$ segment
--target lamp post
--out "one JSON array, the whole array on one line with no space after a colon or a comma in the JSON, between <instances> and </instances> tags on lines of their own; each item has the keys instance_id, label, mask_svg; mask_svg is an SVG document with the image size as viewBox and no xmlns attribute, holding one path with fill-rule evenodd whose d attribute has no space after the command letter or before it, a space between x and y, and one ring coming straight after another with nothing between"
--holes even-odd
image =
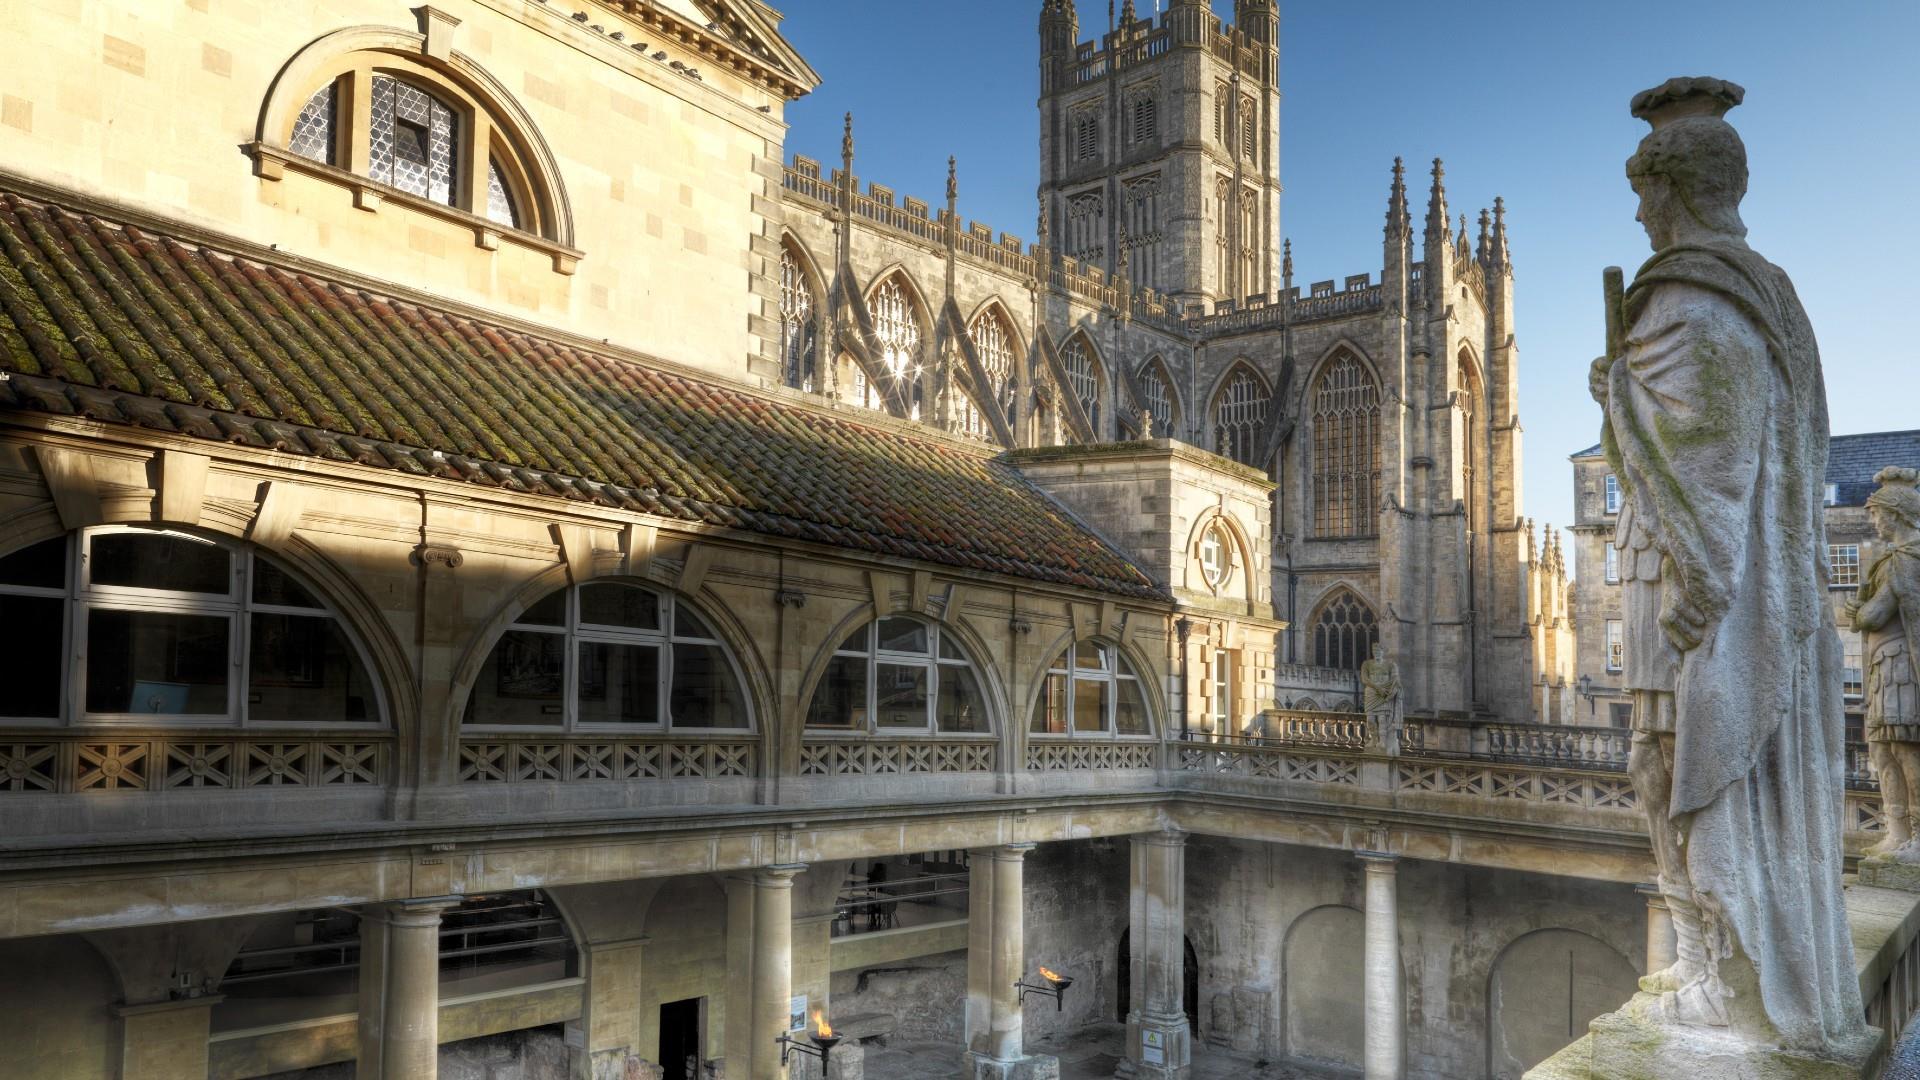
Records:
<instances>
[{"instance_id":1,"label":"lamp post","mask_svg":"<svg viewBox=\"0 0 1920 1080\"><path fill-rule=\"evenodd\" d=\"M1590 710L1590 719L1596 715L1596 707L1594 701L1595 696L1592 689L1592 675L1582 674L1578 681L1580 694L1587 700Z\"/></svg>"},{"instance_id":2,"label":"lamp post","mask_svg":"<svg viewBox=\"0 0 1920 1080\"><path fill-rule=\"evenodd\" d=\"M1072 978L1054 972L1043 966L1038 969L1045 982L1040 984L1030 984L1022 980L1017 980L1014 984L1015 989L1019 992L1022 1003L1029 994L1036 994L1056 1000L1056 1012L1063 1011L1064 1003L1064 994L1074 982Z\"/></svg>"}]
</instances>

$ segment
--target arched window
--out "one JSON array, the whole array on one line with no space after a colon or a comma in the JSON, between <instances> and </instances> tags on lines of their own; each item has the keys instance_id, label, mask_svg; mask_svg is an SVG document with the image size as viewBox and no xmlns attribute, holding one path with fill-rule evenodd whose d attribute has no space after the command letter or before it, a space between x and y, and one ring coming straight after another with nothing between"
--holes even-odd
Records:
<instances>
[{"instance_id":1,"label":"arched window","mask_svg":"<svg viewBox=\"0 0 1920 1080\"><path fill-rule=\"evenodd\" d=\"M1214 432L1216 452L1240 463L1263 468L1266 464L1258 459L1261 452L1260 442L1267 419L1271 397L1264 383L1246 367L1238 367L1220 393L1215 407Z\"/></svg>"},{"instance_id":2,"label":"arched window","mask_svg":"<svg viewBox=\"0 0 1920 1080\"><path fill-rule=\"evenodd\" d=\"M912 302L902 279L897 274L887 278L873 293L869 304L875 335L881 350L879 359L887 377L893 380L909 380L910 419L918 419L920 415L919 352L921 333ZM869 385L864 371L855 375L855 396L868 408L882 408L885 400L878 388Z\"/></svg>"},{"instance_id":3,"label":"arched window","mask_svg":"<svg viewBox=\"0 0 1920 1080\"><path fill-rule=\"evenodd\" d=\"M1198 548L1198 556L1203 578L1209 588L1218 591L1226 582L1231 575L1234 564L1232 538L1223 524L1217 520L1204 529Z\"/></svg>"},{"instance_id":4,"label":"arched window","mask_svg":"<svg viewBox=\"0 0 1920 1080\"><path fill-rule=\"evenodd\" d=\"M1147 736L1153 731L1143 688L1131 665L1115 646L1095 641L1080 641L1061 654L1046 673L1043 691L1029 728L1035 734L1083 736L1098 735Z\"/></svg>"},{"instance_id":5,"label":"arched window","mask_svg":"<svg viewBox=\"0 0 1920 1080\"><path fill-rule=\"evenodd\" d=\"M1375 614L1369 605L1349 589L1342 588L1323 603L1312 623L1314 663L1319 666L1354 671L1370 657L1372 648L1378 641L1378 628Z\"/></svg>"},{"instance_id":6,"label":"arched window","mask_svg":"<svg viewBox=\"0 0 1920 1080\"><path fill-rule=\"evenodd\" d=\"M1083 334L1076 334L1061 352L1061 362L1069 384L1067 389L1081 405L1096 440L1100 438L1100 394L1102 374L1091 345Z\"/></svg>"},{"instance_id":7,"label":"arched window","mask_svg":"<svg viewBox=\"0 0 1920 1080\"><path fill-rule=\"evenodd\" d=\"M501 636L484 663L468 702L464 722L469 725L607 729L741 730L752 726L750 708L734 659L707 622L683 599L629 582L603 581L565 588L549 594L522 612Z\"/></svg>"},{"instance_id":8,"label":"arched window","mask_svg":"<svg viewBox=\"0 0 1920 1080\"><path fill-rule=\"evenodd\" d=\"M1461 429L1461 486L1466 528L1469 532L1477 531L1478 521L1479 496L1475 486L1477 467L1477 434L1476 415L1479 394L1471 355L1464 349L1458 354L1456 375L1460 393L1459 398Z\"/></svg>"},{"instance_id":9,"label":"arched window","mask_svg":"<svg viewBox=\"0 0 1920 1080\"><path fill-rule=\"evenodd\" d=\"M990 385L984 390L996 400L1009 423L1013 422L1016 386L1015 371L1014 335L997 309L990 309L977 316L969 327L969 334L982 367Z\"/></svg>"},{"instance_id":10,"label":"arched window","mask_svg":"<svg viewBox=\"0 0 1920 1080\"><path fill-rule=\"evenodd\" d=\"M1377 507L1380 467L1378 388L1369 372L1356 357L1343 353L1327 364L1310 393L1313 426L1312 501L1316 537L1348 537L1371 536L1377 532Z\"/></svg>"},{"instance_id":11,"label":"arched window","mask_svg":"<svg viewBox=\"0 0 1920 1080\"><path fill-rule=\"evenodd\" d=\"M790 249L783 247L780 266L781 282L781 349L783 378L786 385L811 392L816 388L816 329L814 299L805 268Z\"/></svg>"},{"instance_id":12,"label":"arched window","mask_svg":"<svg viewBox=\"0 0 1920 1080\"><path fill-rule=\"evenodd\" d=\"M363 651L333 610L293 573L256 551L161 528L94 528L0 556L0 616L9 630L1 715L8 724L117 723L265 726L382 723L385 710Z\"/></svg>"},{"instance_id":13,"label":"arched window","mask_svg":"<svg viewBox=\"0 0 1920 1080\"><path fill-rule=\"evenodd\" d=\"M953 635L940 625L896 615L871 622L850 634L834 653L810 703L806 721L808 728L877 734L946 733L983 734L991 731L987 701L976 666Z\"/></svg>"},{"instance_id":14,"label":"arched window","mask_svg":"<svg viewBox=\"0 0 1920 1080\"><path fill-rule=\"evenodd\" d=\"M1141 404L1152 418L1154 436L1162 438L1174 438L1174 429L1177 418L1176 397L1159 356L1150 359L1140 372L1139 382L1144 400Z\"/></svg>"}]
</instances>

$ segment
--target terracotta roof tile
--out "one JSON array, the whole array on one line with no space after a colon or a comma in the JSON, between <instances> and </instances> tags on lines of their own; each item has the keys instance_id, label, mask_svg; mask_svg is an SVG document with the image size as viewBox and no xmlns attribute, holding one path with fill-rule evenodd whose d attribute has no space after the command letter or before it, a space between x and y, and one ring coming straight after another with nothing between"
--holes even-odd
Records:
<instances>
[{"instance_id":1,"label":"terracotta roof tile","mask_svg":"<svg viewBox=\"0 0 1920 1080\"><path fill-rule=\"evenodd\" d=\"M1141 597L1162 596L1137 565L1077 524L1008 462L961 446L762 396L359 286L0 191L0 370L0 404L531 493L538 493L815 542Z\"/></svg>"}]
</instances>

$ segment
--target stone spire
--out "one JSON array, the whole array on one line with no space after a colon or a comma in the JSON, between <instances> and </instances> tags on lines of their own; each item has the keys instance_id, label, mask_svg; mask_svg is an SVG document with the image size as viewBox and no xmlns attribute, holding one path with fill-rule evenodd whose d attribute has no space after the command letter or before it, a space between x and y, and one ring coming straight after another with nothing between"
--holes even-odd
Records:
<instances>
[{"instance_id":1,"label":"stone spire","mask_svg":"<svg viewBox=\"0 0 1920 1080\"><path fill-rule=\"evenodd\" d=\"M1463 261L1472 256L1468 236L1468 223L1466 214L1464 212L1459 215L1459 228L1454 243L1456 257Z\"/></svg>"},{"instance_id":2,"label":"stone spire","mask_svg":"<svg viewBox=\"0 0 1920 1080\"><path fill-rule=\"evenodd\" d=\"M1426 235L1429 260L1443 248L1449 239L1449 215L1444 184L1444 166L1442 160L1436 157L1433 163L1430 196L1426 219Z\"/></svg>"},{"instance_id":3,"label":"stone spire","mask_svg":"<svg viewBox=\"0 0 1920 1080\"><path fill-rule=\"evenodd\" d=\"M950 214L957 212L957 201L959 192L957 178L957 160L956 156L950 156L946 190L947 208Z\"/></svg>"},{"instance_id":4,"label":"stone spire","mask_svg":"<svg viewBox=\"0 0 1920 1080\"><path fill-rule=\"evenodd\" d=\"M1123 0L1119 18L1121 27L1129 26L1137 20L1134 0Z\"/></svg>"},{"instance_id":5,"label":"stone spire","mask_svg":"<svg viewBox=\"0 0 1920 1080\"><path fill-rule=\"evenodd\" d=\"M1400 233L1404 234L1410 226L1410 219L1405 182L1405 170L1402 158L1396 157L1393 165L1389 204L1386 216L1386 231L1390 234Z\"/></svg>"},{"instance_id":6,"label":"stone spire","mask_svg":"<svg viewBox=\"0 0 1920 1080\"><path fill-rule=\"evenodd\" d=\"M1290 295L1292 290L1292 283L1294 268L1290 238L1283 240L1282 278L1283 282L1283 293Z\"/></svg>"},{"instance_id":7,"label":"stone spire","mask_svg":"<svg viewBox=\"0 0 1920 1080\"><path fill-rule=\"evenodd\" d=\"M1490 262L1492 245L1491 234L1491 216L1488 210L1484 207L1479 211L1478 224L1478 232L1475 253L1477 260L1484 265Z\"/></svg>"},{"instance_id":8,"label":"stone spire","mask_svg":"<svg viewBox=\"0 0 1920 1080\"><path fill-rule=\"evenodd\" d=\"M1506 226L1504 218L1504 199L1496 196L1493 212L1492 265L1502 271L1510 269L1510 254Z\"/></svg>"},{"instance_id":9,"label":"stone spire","mask_svg":"<svg viewBox=\"0 0 1920 1080\"><path fill-rule=\"evenodd\" d=\"M845 114L842 147L843 168L848 175L852 175L852 167L855 147L853 131L853 117L850 111Z\"/></svg>"}]
</instances>

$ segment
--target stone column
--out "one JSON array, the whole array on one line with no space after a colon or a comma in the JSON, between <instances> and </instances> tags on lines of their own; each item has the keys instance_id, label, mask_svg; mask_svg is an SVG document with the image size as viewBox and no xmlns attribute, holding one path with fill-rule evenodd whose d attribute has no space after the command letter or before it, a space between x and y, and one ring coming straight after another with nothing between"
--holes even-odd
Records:
<instances>
[{"instance_id":1,"label":"stone column","mask_svg":"<svg viewBox=\"0 0 1920 1080\"><path fill-rule=\"evenodd\" d=\"M745 1008L738 1014L729 1013L729 1030L738 1022L746 1026L740 1038L728 1038L728 1075L748 1080L787 1080L780 1063L780 1049L775 1040L788 1030L792 992L792 895L794 878L807 868L800 864L782 864L759 869L746 882L746 904L730 906L730 916L742 907L749 922L745 955ZM744 1062L738 1059L744 1049Z\"/></svg>"},{"instance_id":2,"label":"stone column","mask_svg":"<svg viewBox=\"0 0 1920 1080\"><path fill-rule=\"evenodd\" d=\"M359 973L359 1037L358 1080L432 1080L437 1074L439 994L439 935L442 913L458 904L458 898L443 897L368 905L361 912L361 961Z\"/></svg>"},{"instance_id":3,"label":"stone column","mask_svg":"<svg viewBox=\"0 0 1920 1080\"><path fill-rule=\"evenodd\" d=\"M1655 883L1636 885L1636 891L1645 897L1647 905L1646 942L1647 967L1646 974L1652 974L1663 970L1675 963L1677 959L1675 932L1671 913L1663 894Z\"/></svg>"},{"instance_id":4,"label":"stone column","mask_svg":"<svg viewBox=\"0 0 1920 1080\"><path fill-rule=\"evenodd\" d=\"M1365 1026L1364 1075L1367 1080L1400 1080L1404 1077L1405 1017L1397 910L1397 856L1374 852L1359 852L1365 868L1364 970Z\"/></svg>"},{"instance_id":5,"label":"stone column","mask_svg":"<svg viewBox=\"0 0 1920 1080\"><path fill-rule=\"evenodd\" d=\"M1026 1056L1023 1043L1023 1005L1015 984L1025 978L1023 859L1035 844L1015 843L973 852L971 863L967 1027L969 1076L978 1080L1031 1080L1059 1075L1056 1059Z\"/></svg>"},{"instance_id":6,"label":"stone column","mask_svg":"<svg viewBox=\"0 0 1920 1080\"><path fill-rule=\"evenodd\" d=\"M1182 1080L1190 1073L1192 1033L1185 1010L1185 966L1184 859L1187 833L1173 829L1132 836L1130 890L1130 1001L1134 1003L1127 1018L1127 1059L1132 1076L1166 1080Z\"/></svg>"},{"instance_id":7,"label":"stone column","mask_svg":"<svg viewBox=\"0 0 1920 1080\"><path fill-rule=\"evenodd\" d=\"M217 993L199 997L118 1007L117 1013L122 1023L121 1076L146 1080L205 1080L208 1074L208 1041L211 1009L225 998Z\"/></svg>"}]
</instances>

